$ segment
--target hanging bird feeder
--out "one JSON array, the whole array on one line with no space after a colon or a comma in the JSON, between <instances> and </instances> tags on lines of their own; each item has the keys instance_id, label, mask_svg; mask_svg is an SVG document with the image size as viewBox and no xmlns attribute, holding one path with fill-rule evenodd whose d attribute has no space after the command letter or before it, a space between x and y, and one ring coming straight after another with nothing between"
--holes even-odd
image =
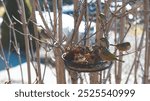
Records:
<instances>
[{"instance_id":1,"label":"hanging bird feeder","mask_svg":"<svg viewBox=\"0 0 150 101\"><path fill-rule=\"evenodd\" d=\"M62 56L63 61L64 59L65 66L67 69L79 72L94 72L101 71L106 69L111 68L111 67L113 63L112 61L105 61L101 60L101 58L99 56L98 48L92 47L93 48L89 47L85 47L78 46L71 48L70 47L69 51L65 52Z\"/></svg>"}]
</instances>

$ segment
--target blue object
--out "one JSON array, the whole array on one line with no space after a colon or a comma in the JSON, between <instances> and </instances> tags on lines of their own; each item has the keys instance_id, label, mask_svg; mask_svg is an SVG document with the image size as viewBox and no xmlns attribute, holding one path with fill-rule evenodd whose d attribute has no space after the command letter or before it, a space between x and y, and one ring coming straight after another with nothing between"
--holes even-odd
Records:
<instances>
[{"instance_id":1,"label":"blue object","mask_svg":"<svg viewBox=\"0 0 150 101\"><path fill-rule=\"evenodd\" d=\"M7 51L4 51L6 60L7 60L9 67L14 67L20 64L19 59L19 57L17 53L13 51L14 52L10 52L10 57L9 54ZM3 59L0 57L0 71L5 69L6 65ZM26 57L24 52L21 52L20 59L21 57L21 63L27 62L26 61Z\"/></svg>"}]
</instances>

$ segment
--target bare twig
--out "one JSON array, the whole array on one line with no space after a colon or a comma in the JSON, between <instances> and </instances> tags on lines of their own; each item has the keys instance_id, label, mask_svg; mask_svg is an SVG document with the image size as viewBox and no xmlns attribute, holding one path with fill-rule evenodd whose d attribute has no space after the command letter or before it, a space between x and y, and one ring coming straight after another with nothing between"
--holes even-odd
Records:
<instances>
[{"instance_id":1,"label":"bare twig","mask_svg":"<svg viewBox=\"0 0 150 101\"><path fill-rule=\"evenodd\" d=\"M43 83L41 75L41 71L40 62L40 47L38 41L36 41L36 55L37 67L34 68L38 68L37 69L38 83L41 83L39 84ZM36 16L34 12L35 12L35 2L34 1L30 1L30 2L32 6L32 20L35 21L36 21L35 15ZM36 38L39 39L38 30L37 32L37 27L34 23L34 33Z\"/></svg>"},{"instance_id":2,"label":"bare twig","mask_svg":"<svg viewBox=\"0 0 150 101\"><path fill-rule=\"evenodd\" d=\"M31 84L31 71L30 68L31 70L30 65L30 60L31 62L30 57L30 52L29 41L28 36L29 30L27 26L26 17L24 5L24 1L22 0L20 2L17 0L16 0L18 5L19 10L22 12L21 20L23 24L23 30L26 36L24 36L25 40L25 47L26 53L27 63L28 77L28 83Z\"/></svg>"}]
</instances>

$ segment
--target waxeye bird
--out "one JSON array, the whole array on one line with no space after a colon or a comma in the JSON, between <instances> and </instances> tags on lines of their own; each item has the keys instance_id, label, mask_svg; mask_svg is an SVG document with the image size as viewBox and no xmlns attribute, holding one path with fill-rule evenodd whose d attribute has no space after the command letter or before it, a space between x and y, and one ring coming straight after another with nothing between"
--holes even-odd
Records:
<instances>
[{"instance_id":1,"label":"waxeye bird","mask_svg":"<svg viewBox=\"0 0 150 101\"><path fill-rule=\"evenodd\" d=\"M109 41L105 38L100 38L100 47L103 47L108 49L109 47Z\"/></svg>"},{"instance_id":2,"label":"waxeye bird","mask_svg":"<svg viewBox=\"0 0 150 101\"><path fill-rule=\"evenodd\" d=\"M105 14L104 13L100 13L98 17L99 20L102 21L106 21L107 20Z\"/></svg>"},{"instance_id":3,"label":"waxeye bird","mask_svg":"<svg viewBox=\"0 0 150 101\"><path fill-rule=\"evenodd\" d=\"M100 58L101 56L102 60L107 61L114 61L115 60L121 62L125 62L122 60L117 59L115 55L110 52L109 51L108 49L104 48L100 48Z\"/></svg>"},{"instance_id":4,"label":"waxeye bird","mask_svg":"<svg viewBox=\"0 0 150 101\"><path fill-rule=\"evenodd\" d=\"M115 44L117 45L110 44L111 46L115 46L117 50L118 49L120 51L126 51L130 49L131 47L130 43L128 42L123 42L125 43Z\"/></svg>"}]
</instances>

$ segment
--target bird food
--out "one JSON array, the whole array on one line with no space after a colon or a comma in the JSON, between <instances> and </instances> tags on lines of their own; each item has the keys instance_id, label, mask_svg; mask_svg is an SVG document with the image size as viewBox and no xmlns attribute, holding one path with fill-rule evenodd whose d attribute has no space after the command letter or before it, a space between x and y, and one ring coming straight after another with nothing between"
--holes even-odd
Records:
<instances>
[{"instance_id":1,"label":"bird food","mask_svg":"<svg viewBox=\"0 0 150 101\"><path fill-rule=\"evenodd\" d=\"M62 56L63 59L67 68L70 69L77 71L84 72L88 72L101 71L106 69L110 67L111 67L112 63L112 61L103 61L101 57L100 56L100 48L97 46L88 47L88 46L77 46L70 48L71 47L67 47L65 51L66 51Z\"/></svg>"}]
</instances>

